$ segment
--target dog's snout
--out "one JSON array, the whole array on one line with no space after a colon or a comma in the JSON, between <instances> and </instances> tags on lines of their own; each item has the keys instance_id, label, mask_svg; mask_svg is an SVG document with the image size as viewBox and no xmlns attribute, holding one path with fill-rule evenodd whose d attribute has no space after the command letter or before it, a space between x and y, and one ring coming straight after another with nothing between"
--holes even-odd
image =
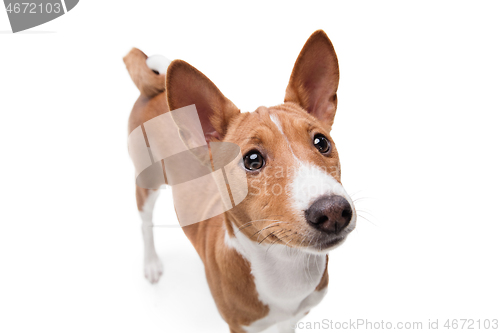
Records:
<instances>
[{"instance_id":1,"label":"dog's snout","mask_svg":"<svg viewBox=\"0 0 500 333\"><path fill-rule=\"evenodd\" d=\"M315 201L305 212L305 216L308 223L315 228L321 231L332 234L338 234L350 223L352 216L352 208L348 201L343 197L336 195L333 195L322 197Z\"/></svg>"}]
</instances>

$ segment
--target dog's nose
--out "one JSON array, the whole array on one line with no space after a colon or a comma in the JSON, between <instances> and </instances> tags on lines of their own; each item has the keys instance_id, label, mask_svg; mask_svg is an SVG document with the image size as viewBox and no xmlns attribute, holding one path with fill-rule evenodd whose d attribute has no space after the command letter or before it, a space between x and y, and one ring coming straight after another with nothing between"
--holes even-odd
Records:
<instances>
[{"instance_id":1,"label":"dog's nose","mask_svg":"<svg viewBox=\"0 0 500 333\"><path fill-rule=\"evenodd\" d=\"M336 195L322 197L315 201L305 212L305 216L308 223L315 228L321 231L332 234L338 234L350 223L352 216L352 208L348 201L343 197Z\"/></svg>"}]
</instances>

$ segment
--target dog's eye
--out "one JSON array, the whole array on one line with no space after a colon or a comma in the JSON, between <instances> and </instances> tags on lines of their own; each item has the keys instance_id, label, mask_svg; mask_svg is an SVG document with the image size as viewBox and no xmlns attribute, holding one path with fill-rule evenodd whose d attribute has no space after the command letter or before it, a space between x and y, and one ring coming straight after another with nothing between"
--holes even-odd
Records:
<instances>
[{"instance_id":1,"label":"dog's eye","mask_svg":"<svg viewBox=\"0 0 500 333\"><path fill-rule=\"evenodd\" d=\"M325 136L321 134L316 134L313 140L313 143L316 148L317 148L320 153L325 154L329 152L330 151L330 147L331 145L329 141Z\"/></svg>"},{"instance_id":2,"label":"dog's eye","mask_svg":"<svg viewBox=\"0 0 500 333\"><path fill-rule=\"evenodd\" d=\"M244 165L246 169L250 171L254 171L260 169L264 166L264 159L262 155L257 151L252 151L250 152L244 156Z\"/></svg>"}]
</instances>

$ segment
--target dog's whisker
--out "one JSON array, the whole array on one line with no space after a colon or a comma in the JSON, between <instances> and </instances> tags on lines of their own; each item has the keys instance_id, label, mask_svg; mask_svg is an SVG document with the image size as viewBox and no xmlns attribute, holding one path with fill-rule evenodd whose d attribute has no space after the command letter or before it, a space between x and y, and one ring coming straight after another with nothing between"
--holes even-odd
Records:
<instances>
[{"instance_id":1,"label":"dog's whisker","mask_svg":"<svg viewBox=\"0 0 500 333\"><path fill-rule=\"evenodd\" d=\"M256 234L260 234L263 231L275 226L276 225L278 225L282 223L286 224L290 224L288 222L284 221L278 221L276 222L275 222L261 229L252 235L250 238L253 238Z\"/></svg>"},{"instance_id":2,"label":"dog's whisker","mask_svg":"<svg viewBox=\"0 0 500 333\"><path fill-rule=\"evenodd\" d=\"M244 224L239 228L241 228L249 224L262 221L279 221L279 220L263 219L259 219L257 220L253 220L248 222Z\"/></svg>"},{"instance_id":3,"label":"dog's whisker","mask_svg":"<svg viewBox=\"0 0 500 333\"><path fill-rule=\"evenodd\" d=\"M298 247L299 248L301 247L303 243L306 239L306 237L307 236L303 235L300 243ZM298 260L299 256L297 256L294 262L294 267L295 265L295 264Z\"/></svg>"},{"instance_id":4,"label":"dog's whisker","mask_svg":"<svg viewBox=\"0 0 500 333\"><path fill-rule=\"evenodd\" d=\"M271 247L279 242L284 243L284 239L290 236L292 234L288 233L292 230L290 229L282 229L282 230L275 234L274 235L276 238L270 245L266 251L266 257ZM280 235L282 232L283 234L284 235ZM285 247L286 249L286 244ZM280 236L278 236L279 234Z\"/></svg>"},{"instance_id":5,"label":"dog's whisker","mask_svg":"<svg viewBox=\"0 0 500 333\"><path fill-rule=\"evenodd\" d=\"M372 224L372 225L376 226L378 225L367 218L360 214L358 214L359 217Z\"/></svg>"},{"instance_id":6,"label":"dog's whisker","mask_svg":"<svg viewBox=\"0 0 500 333\"><path fill-rule=\"evenodd\" d=\"M288 244L293 241L295 240L294 235L297 233L292 233L292 231L290 228L289 232L284 238L288 237L292 237L284 244L284 247L285 251L291 251L291 247ZM287 254L290 255L290 253Z\"/></svg>"},{"instance_id":7,"label":"dog's whisker","mask_svg":"<svg viewBox=\"0 0 500 333\"><path fill-rule=\"evenodd\" d=\"M367 200L372 199L374 198L368 197L361 197L357 198L351 200L354 202L357 202Z\"/></svg>"},{"instance_id":8,"label":"dog's whisker","mask_svg":"<svg viewBox=\"0 0 500 333\"><path fill-rule=\"evenodd\" d=\"M265 240L276 232L277 231L274 231L269 234L263 239L258 243L260 244Z\"/></svg>"},{"instance_id":9,"label":"dog's whisker","mask_svg":"<svg viewBox=\"0 0 500 333\"><path fill-rule=\"evenodd\" d=\"M362 192L364 190L360 190L350 193L349 194L350 197L353 198L358 194Z\"/></svg>"},{"instance_id":10,"label":"dog's whisker","mask_svg":"<svg viewBox=\"0 0 500 333\"><path fill-rule=\"evenodd\" d=\"M255 235L259 234L258 238L257 236L257 242L259 239L260 235L263 231L273 227L277 227L279 226L271 225L269 226L268 226L259 230L256 232L251 236L250 235L250 239L254 237Z\"/></svg>"},{"instance_id":11,"label":"dog's whisker","mask_svg":"<svg viewBox=\"0 0 500 333\"><path fill-rule=\"evenodd\" d=\"M371 212L363 209L357 209L356 212L366 213L367 214L371 216L371 217L375 217Z\"/></svg>"},{"instance_id":12,"label":"dog's whisker","mask_svg":"<svg viewBox=\"0 0 500 333\"><path fill-rule=\"evenodd\" d=\"M240 230L244 229L247 225L250 225L256 222L267 221L278 221L280 220L264 219L259 219L257 220L252 220L243 224L243 225L239 227L237 233ZM281 215L270 215L270 217L275 216L283 216Z\"/></svg>"},{"instance_id":13,"label":"dog's whisker","mask_svg":"<svg viewBox=\"0 0 500 333\"><path fill-rule=\"evenodd\" d=\"M307 263L306 267L308 275L309 275L309 278L312 282L312 276L310 270L310 258L312 254L310 252L307 258ZM307 247L310 247L311 242L317 237L313 237L315 238L311 238L309 242Z\"/></svg>"},{"instance_id":14,"label":"dog's whisker","mask_svg":"<svg viewBox=\"0 0 500 333\"><path fill-rule=\"evenodd\" d=\"M235 233L239 232L244 229L252 225L252 224L256 222L269 221L269 222L273 221L275 222L279 222L279 220L261 219L260 220L256 220L250 221L244 224L240 227L238 229Z\"/></svg>"}]
</instances>

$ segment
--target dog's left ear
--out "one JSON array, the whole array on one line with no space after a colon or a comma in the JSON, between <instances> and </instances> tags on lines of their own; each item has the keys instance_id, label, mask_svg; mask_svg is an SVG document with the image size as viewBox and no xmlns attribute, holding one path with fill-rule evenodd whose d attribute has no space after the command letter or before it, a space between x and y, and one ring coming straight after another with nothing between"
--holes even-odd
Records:
<instances>
[{"instance_id":1,"label":"dog's left ear","mask_svg":"<svg viewBox=\"0 0 500 333\"><path fill-rule=\"evenodd\" d=\"M333 46L329 38L323 30L317 30L309 38L302 49L295 63L286 92L285 98L285 102L293 102L298 104L319 120L330 129L332 127L337 105L337 91L339 80L339 71L338 60Z\"/></svg>"},{"instance_id":2,"label":"dog's left ear","mask_svg":"<svg viewBox=\"0 0 500 333\"><path fill-rule=\"evenodd\" d=\"M195 68L186 62L181 60L174 60L168 68L166 81L167 93L167 100L170 111L194 104L195 104L204 134L207 142L214 140L220 140L225 136L230 119L241 111L228 99L224 96L211 80Z\"/></svg>"}]
</instances>

